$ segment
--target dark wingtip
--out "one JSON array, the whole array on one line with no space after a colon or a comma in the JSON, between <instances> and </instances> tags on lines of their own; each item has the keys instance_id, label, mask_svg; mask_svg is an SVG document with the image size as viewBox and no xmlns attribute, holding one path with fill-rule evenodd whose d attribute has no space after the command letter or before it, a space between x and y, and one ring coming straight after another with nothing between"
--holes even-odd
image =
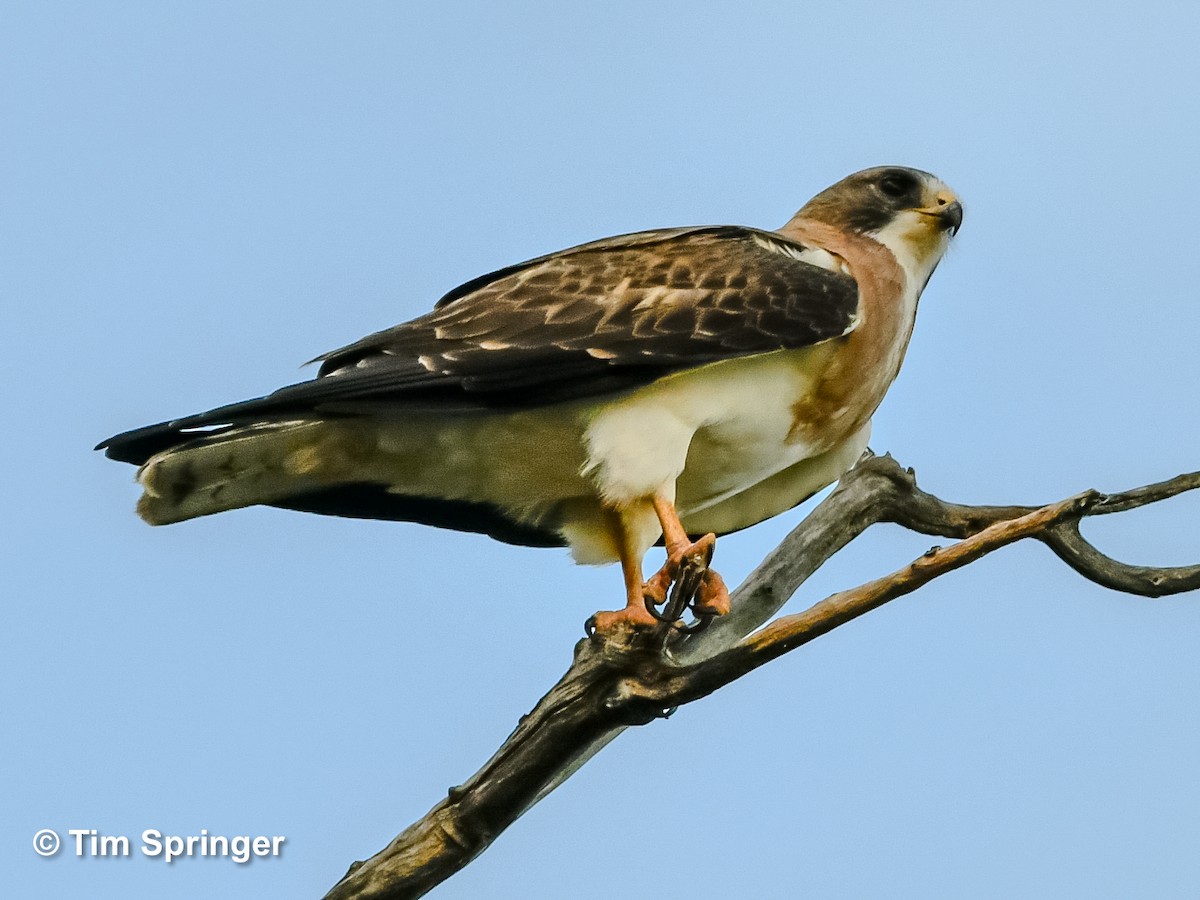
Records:
<instances>
[{"instance_id":1,"label":"dark wingtip","mask_svg":"<svg viewBox=\"0 0 1200 900\"><path fill-rule=\"evenodd\" d=\"M164 422L131 430L107 438L95 446L94 451L104 450L106 458L141 466L154 454L181 442L181 436L175 424L171 422Z\"/></svg>"}]
</instances>

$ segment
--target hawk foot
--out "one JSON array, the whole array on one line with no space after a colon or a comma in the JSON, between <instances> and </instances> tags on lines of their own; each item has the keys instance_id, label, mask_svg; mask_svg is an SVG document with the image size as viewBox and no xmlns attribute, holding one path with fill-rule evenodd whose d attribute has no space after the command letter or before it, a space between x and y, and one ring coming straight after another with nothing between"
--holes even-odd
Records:
<instances>
[{"instance_id":1,"label":"hawk foot","mask_svg":"<svg viewBox=\"0 0 1200 900\"><path fill-rule=\"evenodd\" d=\"M659 621L676 623L689 611L695 619L694 625L684 626L686 632L698 631L707 626L714 616L728 613L730 606L729 593L721 576L709 567L715 547L715 535L707 534L693 543L684 545L669 553L667 561L661 569L645 583L643 590L647 609Z\"/></svg>"},{"instance_id":2,"label":"hawk foot","mask_svg":"<svg viewBox=\"0 0 1200 900\"><path fill-rule=\"evenodd\" d=\"M597 612L585 622L585 633L589 636L608 633L624 628L644 630L667 624L684 633L694 633L706 627L714 616L727 614L730 609L730 595L722 577L709 567L715 547L715 535L709 533L691 544L684 541L672 551L661 569L638 589L635 582L630 585L631 591L626 607L620 610ZM684 624L682 620L687 613L691 613L692 623Z\"/></svg>"},{"instance_id":3,"label":"hawk foot","mask_svg":"<svg viewBox=\"0 0 1200 900\"><path fill-rule=\"evenodd\" d=\"M659 623L659 619L650 613L645 606L631 604L620 610L597 612L586 621L584 628L586 633L589 637L597 633L607 633L622 626L628 626L638 630L653 627Z\"/></svg>"},{"instance_id":4,"label":"hawk foot","mask_svg":"<svg viewBox=\"0 0 1200 900\"><path fill-rule=\"evenodd\" d=\"M695 616L722 616L728 614L731 608L731 598L727 587L721 575L714 570L709 569L704 574L700 588L692 608Z\"/></svg>"}]
</instances>

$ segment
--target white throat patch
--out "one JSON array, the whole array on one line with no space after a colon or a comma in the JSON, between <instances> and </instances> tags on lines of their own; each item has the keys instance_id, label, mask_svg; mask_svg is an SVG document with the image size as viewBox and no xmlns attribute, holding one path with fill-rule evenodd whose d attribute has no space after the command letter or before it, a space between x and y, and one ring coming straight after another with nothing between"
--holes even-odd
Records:
<instances>
[{"instance_id":1,"label":"white throat patch","mask_svg":"<svg viewBox=\"0 0 1200 900\"><path fill-rule=\"evenodd\" d=\"M949 245L950 239L949 233L934 223L928 215L912 210L907 210L897 214L888 225L869 235L892 252L905 274L908 290L922 291Z\"/></svg>"}]
</instances>

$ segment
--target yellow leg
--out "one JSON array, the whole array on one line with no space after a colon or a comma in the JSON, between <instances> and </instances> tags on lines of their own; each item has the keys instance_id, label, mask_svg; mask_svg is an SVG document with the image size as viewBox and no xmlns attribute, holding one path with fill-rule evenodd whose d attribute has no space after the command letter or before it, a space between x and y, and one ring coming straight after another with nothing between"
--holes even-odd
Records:
<instances>
[{"instance_id":1,"label":"yellow leg","mask_svg":"<svg viewBox=\"0 0 1200 900\"><path fill-rule=\"evenodd\" d=\"M590 621L596 631L605 631L621 625L643 628L655 626L659 621L647 608L647 597L657 605L662 604L685 562L696 558L705 570L691 607L696 616L724 615L730 610L730 595L721 576L708 566L715 547L715 535L707 534L692 542L685 531L672 501L665 496L657 495L649 500L662 528L668 558L661 569L647 581L643 582L642 561L636 549L631 546L630 533L621 510L609 510L610 526L621 564L626 596L626 606L621 610L597 612Z\"/></svg>"},{"instance_id":2,"label":"yellow leg","mask_svg":"<svg viewBox=\"0 0 1200 900\"><path fill-rule=\"evenodd\" d=\"M658 621L647 609L645 600L641 558L631 544L629 533L619 510L610 510L609 514L613 536L616 542L626 591L626 605L622 610L598 612L590 619L596 631L607 631L620 623L636 627L647 627L655 625Z\"/></svg>"},{"instance_id":3,"label":"yellow leg","mask_svg":"<svg viewBox=\"0 0 1200 900\"><path fill-rule=\"evenodd\" d=\"M689 540L672 501L661 495L656 495L651 502L662 528L667 556L667 560L663 567L646 583L644 591L657 603L662 603L685 560L692 557L700 557L706 570L692 610L698 615L724 615L730 611L730 596L724 581L718 573L708 567L714 551L716 538L714 534L706 534L694 542Z\"/></svg>"}]
</instances>

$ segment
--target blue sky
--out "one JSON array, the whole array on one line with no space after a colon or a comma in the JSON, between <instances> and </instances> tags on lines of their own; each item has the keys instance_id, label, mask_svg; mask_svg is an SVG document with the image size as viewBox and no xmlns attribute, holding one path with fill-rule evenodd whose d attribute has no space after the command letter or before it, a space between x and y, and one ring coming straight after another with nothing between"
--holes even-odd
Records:
<instances>
[{"instance_id":1,"label":"blue sky","mask_svg":"<svg viewBox=\"0 0 1200 900\"><path fill-rule=\"evenodd\" d=\"M155 530L135 519L132 473L89 449L115 431L258 394L303 376L298 362L426 310L450 286L505 264L610 233L701 222L778 226L814 192L861 166L896 162L934 171L959 190L967 211L961 235L927 290L905 368L877 416L873 446L915 467L924 487L963 502L1036 502L1094 487L1117 490L1198 468L1196 224L1200 143L1195 11L1183 4L1147 4L1119 15L1081 4L926 5L753 3L561 4L10 3L0 29L0 291L4 296L2 560L0 863L11 897L315 897L474 771L564 668L586 615L621 602L617 571L573 567L561 551L523 550L433 529L253 509ZM864 618L663 722L626 734L432 896L1161 897L1199 895L1200 597L1143 601L1086 584L1036 545L1010 548ZM284 856L260 861L38 858L30 843L39 828L287 835ZM1200 498L1186 498L1088 526L1102 547L1135 563L1200 561ZM857 541L811 580L791 608L901 565L930 542L884 527ZM800 510L720 542L716 563L733 584L801 517Z\"/></svg>"}]
</instances>

